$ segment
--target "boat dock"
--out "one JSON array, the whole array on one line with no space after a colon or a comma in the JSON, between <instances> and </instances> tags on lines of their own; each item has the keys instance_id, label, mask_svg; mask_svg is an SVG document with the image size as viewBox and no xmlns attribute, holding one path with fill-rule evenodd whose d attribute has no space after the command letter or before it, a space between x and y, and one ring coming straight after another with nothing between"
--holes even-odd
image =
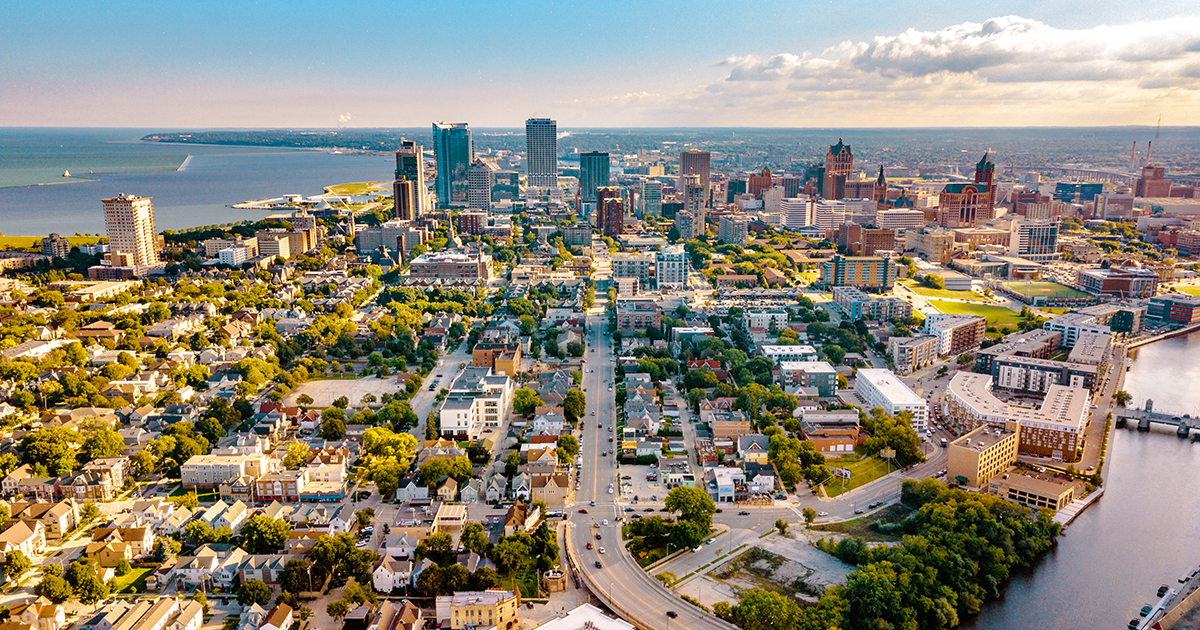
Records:
<instances>
[{"instance_id":1,"label":"boat dock","mask_svg":"<svg viewBox=\"0 0 1200 630\"><path fill-rule=\"evenodd\" d=\"M1194 568L1185 573L1175 585L1168 586L1165 593L1136 626L1131 620L1129 628L1164 630L1181 630L1200 626L1200 614L1191 614L1200 604L1200 568Z\"/></svg>"}]
</instances>

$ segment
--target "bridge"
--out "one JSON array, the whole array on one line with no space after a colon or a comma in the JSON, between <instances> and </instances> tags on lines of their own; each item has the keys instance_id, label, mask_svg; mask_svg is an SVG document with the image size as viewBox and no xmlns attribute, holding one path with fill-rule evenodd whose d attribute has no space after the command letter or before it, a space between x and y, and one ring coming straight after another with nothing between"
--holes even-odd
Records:
<instances>
[{"instance_id":1,"label":"bridge","mask_svg":"<svg viewBox=\"0 0 1200 630\"><path fill-rule=\"evenodd\" d=\"M1144 408L1113 408L1113 414L1116 419L1118 427L1124 426L1131 422L1135 422L1139 431L1148 431L1151 424L1160 424L1175 427L1177 436L1184 438L1190 437L1192 428L1200 432L1200 417L1194 417L1188 414L1176 414L1153 411L1153 400L1147 400ZM1192 436L1194 440L1200 441L1200 433Z\"/></svg>"},{"instance_id":2,"label":"bridge","mask_svg":"<svg viewBox=\"0 0 1200 630\"><path fill-rule=\"evenodd\" d=\"M1050 170L1062 172L1064 176L1075 178L1079 180L1091 182L1102 182L1132 186L1137 181L1137 176L1132 174L1098 169L1074 168L1062 167L1048 169Z\"/></svg>"}]
</instances>

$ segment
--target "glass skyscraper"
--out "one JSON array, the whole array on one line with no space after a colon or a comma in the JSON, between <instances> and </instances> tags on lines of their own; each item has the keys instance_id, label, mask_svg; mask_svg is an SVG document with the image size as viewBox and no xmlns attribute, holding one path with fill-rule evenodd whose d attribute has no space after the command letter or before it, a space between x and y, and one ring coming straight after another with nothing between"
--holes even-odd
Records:
<instances>
[{"instance_id":1,"label":"glass skyscraper","mask_svg":"<svg viewBox=\"0 0 1200 630\"><path fill-rule=\"evenodd\" d=\"M540 188L557 188L557 140L556 121L549 119L527 119L526 124L527 146L527 182L529 186Z\"/></svg>"},{"instance_id":2,"label":"glass skyscraper","mask_svg":"<svg viewBox=\"0 0 1200 630\"><path fill-rule=\"evenodd\" d=\"M454 206L459 207L466 206L468 202L468 169L473 158L473 149L471 131L467 123L448 123L440 122L432 124L437 171L436 186L439 206L444 207Z\"/></svg>"},{"instance_id":3,"label":"glass skyscraper","mask_svg":"<svg viewBox=\"0 0 1200 630\"><path fill-rule=\"evenodd\" d=\"M580 191L581 203L596 202L596 192L597 188L609 185L610 177L610 155L605 152L585 152L580 155Z\"/></svg>"}]
</instances>

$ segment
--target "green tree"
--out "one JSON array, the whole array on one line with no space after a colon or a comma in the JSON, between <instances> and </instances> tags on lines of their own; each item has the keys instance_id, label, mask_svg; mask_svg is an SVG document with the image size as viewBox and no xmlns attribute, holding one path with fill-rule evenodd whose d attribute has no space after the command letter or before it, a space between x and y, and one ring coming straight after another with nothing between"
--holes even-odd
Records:
<instances>
[{"instance_id":1,"label":"green tree","mask_svg":"<svg viewBox=\"0 0 1200 630\"><path fill-rule=\"evenodd\" d=\"M777 519L774 524L775 529L782 535L786 535L789 525L787 521L783 519Z\"/></svg>"},{"instance_id":2,"label":"green tree","mask_svg":"<svg viewBox=\"0 0 1200 630\"><path fill-rule=\"evenodd\" d=\"M514 412L520 415L530 415L534 413L537 407L544 404L541 398L532 389L526 388L521 388L515 392L513 399Z\"/></svg>"},{"instance_id":3,"label":"green tree","mask_svg":"<svg viewBox=\"0 0 1200 630\"><path fill-rule=\"evenodd\" d=\"M279 579L280 586L282 590L293 593L301 593L311 590L311 579L309 573L309 562L302 559L295 559L288 562L281 573Z\"/></svg>"},{"instance_id":4,"label":"green tree","mask_svg":"<svg viewBox=\"0 0 1200 630\"><path fill-rule=\"evenodd\" d=\"M500 585L500 581L499 576L495 570L488 567L478 567L475 572L471 574L470 586L470 590L475 591L479 591L496 588Z\"/></svg>"},{"instance_id":5,"label":"green tree","mask_svg":"<svg viewBox=\"0 0 1200 630\"><path fill-rule=\"evenodd\" d=\"M326 607L326 611L328 615L336 620L342 619L347 613L349 608L347 602L341 599L330 602Z\"/></svg>"},{"instance_id":6,"label":"green tree","mask_svg":"<svg viewBox=\"0 0 1200 630\"><path fill-rule=\"evenodd\" d=\"M564 416L567 421L573 423L578 421L578 419L584 417L586 412L586 400L585 393L578 389L572 389L567 392L563 402Z\"/></svg>"},{"instance_id":7,"label":"green tree","mask_svg":"<svg viewBox=\"0 0 1200 630\"><path fill-rule=\"evenodd\" d=\"M118 576L123 576L128 574L132 569L132 567L128 560L123 557L117 564L114 570L114 574Z\"/></svg>"},{"instance_id":8,"label":"green tree","mask_svg":"<svg viewBox=\"0 0 1200 630\"><path fill-rule=\"evenodd\" d=\"M257 514L246 520L241 529L240 533L243 538L242 547L252 554L264 554L277 552L282 550L292 530L290 525L285 521L267 516L263 514Z\"/></svg>"},{"instance_id":9,"label":"green tree","mask_svg":"<svg viewBox=\"0 0 1200 630\"><path fill-rule=\"evenodd\" d=\"M301 406L310 406L314 403L314 399L310 395L306 394L301 394L296 398L296 403Z\"/></svg>"},{"instance_id":10,"label":"green tree","mask_svg":"<svg viewBox=\"0 0 1200 630\"><path fill-rule=\"evenodd\" d=\"M284 460L284 466L292 470L297 470L307 462L310 450L308 444L297 440L288 443Z\"/></svg>"},{"instance_id":11,"label":"green tree","mask_svg":"<svg viewBox=\"0 0 1200 630\"><path fill-rule=\"evenodd\" d=\"M51 574L46 574L42 579L34 588L34 594L39 597L43 597L55 604L61 604L71 597L73 593L72 587L63 577Z\"/></svg>"},{"instance_id":12,"label":"green tree","mask_svg":"<svg viewBox=\"0 0 1200 630\"><path fill-rule=\"evenodd\" d=\"M561 435L558 440L557 453L560 463L566 464L571 462L580 451L580 445L577 437L573 435Z\"/></svg>"},{"instance_id":13,"label":"green tree","mask_svg":"<svg viewBox=\"0 0 1200 630\"><path fill-rule=\"evenodd\" d=\"M248 606L252 604L257 604L261 606L265 606L269 603L271 595L271 589L266 583L260 580L251 578L245 581L238 589L237 598L238 603L244 606Z\"/></svg>"},{"instance_id":14,"label":"green tree","mask_svg":"<svg viewBox=\"0 0 1200 630\"><path fill-rule=\"evenodd\" d=\"M320 429L320 435L323 439L331 441L339 440L345 435L346 431L344 419L344 412L342 412L340 418L331 414L327 417L323 413L323 420ZM326 409L326 414L330 411Z\"/></svg>"},{"instance_id":15,"label":"green tree","mask_svg":"<svg viewBox=\"0 0 1200 630\"><path fill-rule=\"evenodd\" d=\"M152 556L155 561L160 563L177 556L182 548L182 544L178 541L166 536L156 536Z\"/></svg>"},{"instance_id":16,"label":"green tree","mask_svg":"<svg viewBox=\"0 0 1200 630\"><path fill-rule=\"evenodd\" d=\"M31 568L32 564L29 558L19 550L14 550L5 553L5 574L9 580L14 580L24 574Z\"/></svg>"},{"instance_id":17,"label":"green tree","mask_svg":"<svg viewBox=\"0 0 1200 630\"><path fill-rule=\"evenodd\" d=\"M811 525L817 516L817 511L810 507L807 507L802 510L803 517L806 523L806 525L811 526Z\"/></svg>"},{"instance_id":18,"label":"green tree","mask_svg":"<svg viewBox=\"0 0 1200 630\"><path fill-rule=\"evenodd\" d=\"M710 527L712 515L715 511L715 505L708 493L700 488L676 487L669 492L665 500L664 506L668 512L680 513L680 520L695 523L703 528L705 536Z\"/></svg>"},{"instance_id":19,"label":"green tree","mask_svg":"<svg viewBox=\"0 0 1200 630\"><path fill-rule=\"evenodd\" d=\"M132 455L131 460L131 467L132 471L135 476L145 476L154 470L154 462L153 457L147 450L139 450Z\"/></svg>"},{"instance_id":20,"label":"green tree","mask_svg":"<svg viewBox=\"0 0 1200 630\"><path fill-rule=\"evenodd\" d=\"M491 558L500 573L507 575L524 566L530 551L529 546L511 538L505 538L492 547Z\"/></svg>"},{"instance_id":21,"label":"green tree","mask_svg":"<svg viewBox=\"0 0 1200 630\"><path fill-rule=\"evenodd\" d=\"M466 549L482 556L486 555L488 543L488 537L484 529L483 525L477 522L467 523L460 536L460 542Z\"/></svg>"},{"instance_id":22,"label":"green tree","mask_svg":"<svg viewBox=\"0 0 1200 630\"><path fill-rule=\"evenodd\" d=\"M1112 397L1113 402L1120 407L1125 408L1132 400L1132 395L1123 390L1117 390Z\"/></svg>"},{"instance_id":23,"label":"green tree","mask_svg":"<svg viewBox=\"0 0 1200 630\"><path fill-rule=\"evenodd\" d=\"M67 569L64 576L71 585L76 598L85 605L91 605L108 596L110 590L108 584L101 580L97 572L94 561L75 561Z\"/></svg>"}]
</instances>

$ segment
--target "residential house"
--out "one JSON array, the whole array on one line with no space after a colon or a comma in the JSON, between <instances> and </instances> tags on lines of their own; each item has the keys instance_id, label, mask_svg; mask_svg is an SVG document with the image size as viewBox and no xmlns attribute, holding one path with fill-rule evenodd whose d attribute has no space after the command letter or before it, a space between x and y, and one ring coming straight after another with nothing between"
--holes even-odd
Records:
<instances>
[{"instance_id":1,"label":"residential house","mask_svg":"<svg viewBox=\"0 0 1200 630\"><path fill-rule=\"evenodd\" d=\"M525 473L519 473L513 476L510 486L510 490L514 499L528 501L530 496L531 488L531 482L529 474Z\"/></svg>"},{"instance_id":2,"label":"residential house","mask_svg":"<svg viewBox=\"0 0 1200 630\"><path fill-rule=\"evenodd\" d=\"M286 604L280 603L274 606L268 613L259 630L289 630L293 622L293 611L291 607Z\"/></svg>"},{"instance_id":3,"label":"residential house","mask_svg":"<svg viewBox=\"0 0 1200 630\"><path fill-rule=\"evenodd\" d=\"M38 521L11 520L0 526L0 554L19 550L28 557L32 559L35 554L40 554L44 550L46 542L45 526Z\"/></svg>"},{"instance_id":4,"label":"residential house","mask_svg":"<svg viewBox=\"0 0 1200 630\"><path fill-rule=\"evenodd\" d=\"M20 623L27 624L39 630L60 630L65 627L65 614L62 606L54 604L43 598L39 597L35 601L14 604L9 612L9 619Z\"/></svg>"},{"instance_id":5,"label":"residential house","mask_svg":"<svg viewBox=\"0 0 1200 630\"><path fill-rule=\"evenodd\" d=\"M150 527L136 527L134 528L98 528L92 531L92 542L119 542L129 545L133 558L141 558L149 555L153 549L155 535Z\"/></svg>"},{"instance_id":6,"label":"residential house","mask_svg":"<svg viewBox=\"0 0 1200 630\"><path fill-rule=\"evenodd\" d=\"M504 521L504 535L509 536L519 531L532 532L541 518L540 508L517 502L508 509Z\"/></svg>"},{"instance_id":7,"label":"residential house","mask_svg":"<svg viewBox=\"0 0 1200 630\"><path fill-rule=\"evenodd\" d=\"M98 566L104 569L116 568L121 561L132 562L133 558L130 545L126 543L117 541L100 541L89 543L85 549L85 553L88 558L97 562Z\"/></svg>"},{"instance_id":8,"label":"residential house","mask_svg":"<svg viewBox=\"0 0 1200 630\"><path fill-rule=\"evenodd\" d=\"M740 460L745 461L762 464L766 464L768 461L770 445L767 436L760 434L738 436L738 456Z\"/></svg>"},{"instance_id":9,"label":"residential house","mask_svg":"<svg viewBox=\"0 0 1200 630\"><path fill-rule=\"evenodd\" d=\"M402 560L396 557L385 555L376 565L372 572L373 585L376 590L383 593L389 593L396 589L403 588L410 584L413 567L411 560Z\"/></svg>"},{"instance_id":10,"label":"residential house","mask_svg":"<svg viewBox=\"0 0 1200 630\"><path fill-rule=\"evenodd\" d=\"M59 539L74 530L78 522L78 511L74 502L69 500L56 503L36 503L14 502L9 505L10 519L33 520L41 522L45 528L47 539Z\"/></svg>"},{"instance_id":11,"label":"residential house","mask_svg":"<svg viewBox=\"0 0 1200 630\"><path fill-rule=\"evenodd\" d=\"M385 536L384 545L380 551L385 555L400 558L412 558L420 541L416 537L407 535L400 533L390 533Z\"/></svg>"},{"instance_id":12,"label":"residential house","mask_svg":"<svg viewBox=\"0 0 1200 630\"><path fill-rule=\"evenodd\" d=\"M537 475L533 477L532 482L530 499L535 502L542 501L548 506L564 506L571 487L571 475L566 472L558 472L550 475Z\"/></svg>"},{"instance_id":13,"label":"residential house","mask_svg":"<svg viewBox=\"0 0 1200 630\"><path fill-rule=\"evenodd\" d=\"M428 488L420 484L419 476L415 473L408 473L401 477L400 483L396 492L396 500L406 502L426 500L430 499Z\"/></svg>"}]
</instances>

